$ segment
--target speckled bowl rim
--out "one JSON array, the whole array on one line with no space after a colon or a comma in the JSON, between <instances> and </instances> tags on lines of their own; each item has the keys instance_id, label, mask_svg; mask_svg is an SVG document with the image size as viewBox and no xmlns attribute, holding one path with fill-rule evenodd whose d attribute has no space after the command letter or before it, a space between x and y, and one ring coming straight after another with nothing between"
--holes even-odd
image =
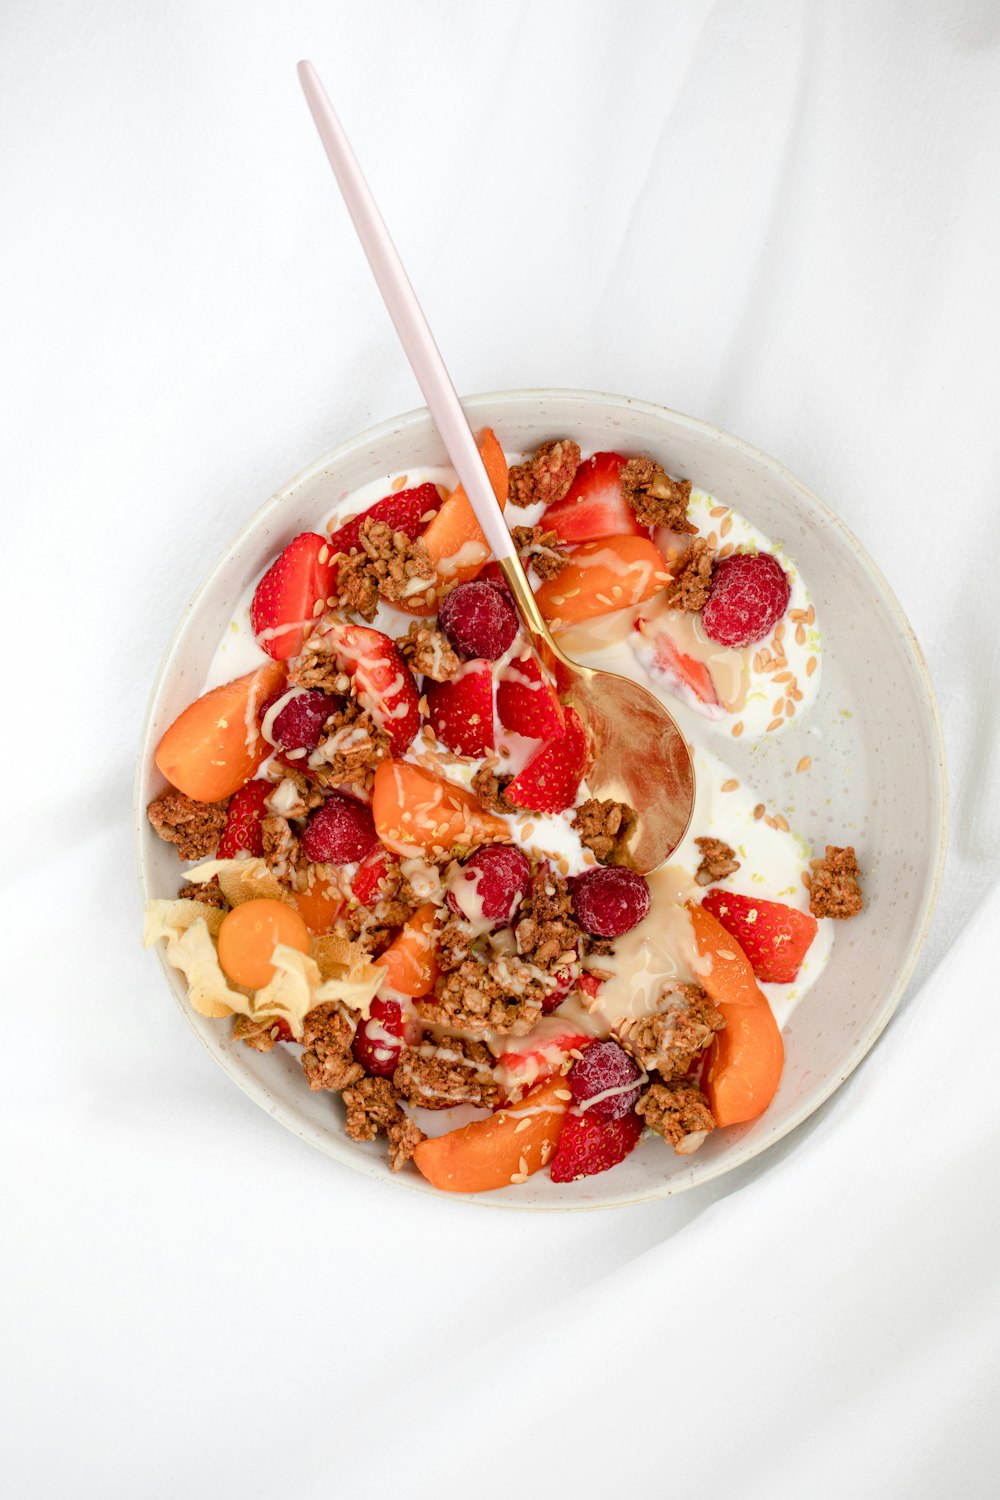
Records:
<instances>
[{"instance_id":1,"label":"speckled bowl rim","mask_svg":"<svg viewBox=\"0 0 1000 1500\"><path fill-rule=\"evenodd\" d=\"M873 583L911 653L924 700L925 724L933 743L940 807L933 869L926 884L914 935L900 958L894 981L888 986L882 1003L845 1061L798 1109L771 1130L736 1143L730 1152L681 1180L665 1180L659 1187L614 1198L560 1203L518 1202L514 1195L448 1195L453 1199L483 1207L520 1212L576 1212L618 1208L651 1201L699 1187L747 1164L798 1128L836 1092L874 1046L903 998L929 931L942 882L948 839L949 815L945 746L936 695L920 642L882 572L842 520L788 469L752 444L709 423L658 404L608 393L560 388L524 389L482 393L462 400L468 414L498 420L506 402L567 400L583 406L632 409L688 430L741 453L788 484L821 523L835 530ZM354 451L400 433L428 419L426 406L388 419L348 439L302 469L256 509L212 565L186 604L161 661L150 693L141 731L134 789L134 826L139 894L143 905L150 895L143 842L144 816L142 789L144 768L149 758L154 706L177 656L190 619L233 552L285 495L324 470L331 469ZM347 1166L387 1185L440 1198L440 1192L414 1172L387 1176L385 1166L375 1159L340 1152L336 1136L310 1129L240 1068L234 1057L214 1051L198 1029L193 1012L173 988L172 971L159 944L157 951L163 974L185 1020L216 1063L254 1103L301 1140Z\"/></svg>"}]
</instances>

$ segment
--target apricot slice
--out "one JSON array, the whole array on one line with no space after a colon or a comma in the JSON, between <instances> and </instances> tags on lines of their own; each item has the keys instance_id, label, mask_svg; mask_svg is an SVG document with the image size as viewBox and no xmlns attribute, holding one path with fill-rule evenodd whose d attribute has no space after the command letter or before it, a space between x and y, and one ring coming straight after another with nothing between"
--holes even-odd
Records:
<instances>
[{"instance_id":1,"label":"apricot slice","mask_svg":"<svg viewBox=\"0 0 1000 1500\"><path fill-rule=\"evenodd\" d=\"M259 707L279 689L286 671L282 663L270 661L257 670L207 692L190 705L169 725L154 754L157 767L172 785L196 801L213 802L232 795L251 777L272 747L262 738L258 720Z\"/></svg>"},{"instance_id":2,"label":"apricot slice","mask_svg":"<svg viewBox=\"0 0 1000 1500\"><path fill-rule=\"evenodd\" d=\"M710 972L698 976L701 984L726 1021L726 1029L716 1035L709 1049L704 1087L715 1122L721 1127L754 1120L768 1108L777 1090L784 1063L783 1041L768 1001L759 988L750 963L739 944L702 905L688 905L699 953L712 959Z\"/></svg>"},{"instance_id":3,"label":"apricot slice","mask_svg":"<svg viewBox=\"0 0 1000 1500\"><path fill-rule=\"evenodd\" d=\"M658 550L646 536L620 535L582 544L569 551L567 564L554 578L544 581L536 593L536 599L544 617L555 630L641 603L664 589L671 577Z\"/></svg>"},{"instance_id":4,"label":"apricot slice","mask_svg":"<svg viewBox=\"0 0 1000 1500\"><path fill-rule=\"evenodd\" d=\"M311 933L319 935L329 933L344 905L343 899L338 895L331 893L326 886L317 885L306 891L294 893L293 898L295 907Z\"/></svg>"},{"instance_id":5,"label":"apricot slice","mask_svg":"<svg viewBox=\"0 0 1000 1500\"><path fill-rule=\"evenodd\" d=\"M564 1078L560 1076L543 1083L526 1095L521 1103L436 1138L420 1142L413 1156L416 1167L432 1185L442 1190L467 1193L482 1192L521 1182L552 1160L571 1095Z\"/></svg>"},{"instance_id":6,"label":"apricot slice","mask_svg":"<svg viewBox=\"0 0 1000 1500\"><path fill-rule=\"evenodd\" d=\"M384 984L399 994L414 997L428 995L433 989L437 974L435 917L437 909L432 902L418 908L389 946L378 958L379 965L385 967Z\"/></svg>"},{"instance_id":7,"label":"apricot slice","mask_svg":"<svg viewBox=\"0 0 1000 1500\"><path fill-rule=\"evenodd\" d=\"M457 583L474 578L490 555L490 549L463 488L460 484L447 498L421 537L440 582ZM507 504L508 470L503 451L492 429L486 427L479 443L479 450L501 509ZM397 607L416 614L432 614L436 608L436 601L417 594L413 599L398 601Z\"/></svg>"},{"instance_id":8,"label":"apricot slice","mask_svg":"<svg viewBox=\"0 0 1000 1500\"><path fill-rule=\"evenodd\" d=\"M501 819L483 810L475 796L464 788L411 763L384 759L376 769L372 798L372 809L377 833L382 844L395 853L405 855L428 849L448 850L457 845L468 846L510 838L509 829Z\"/></svg>"},{"instance_id":9,"label":"apricot slice","mask_svg":"<svg viewBox=\"0 0 1000 1500\"><path fill-rule=\"evenodd\" d=\"M271 961L276 945L282 944L304 953L309 953L309 937L305 922L295 909L283 902L266 899L248 901L231 910L224 919L218 933L218 954L220 964L227 976L236 984L252 989L262 989L274 978L275 968Z\"/></svg>"}]
</instances>

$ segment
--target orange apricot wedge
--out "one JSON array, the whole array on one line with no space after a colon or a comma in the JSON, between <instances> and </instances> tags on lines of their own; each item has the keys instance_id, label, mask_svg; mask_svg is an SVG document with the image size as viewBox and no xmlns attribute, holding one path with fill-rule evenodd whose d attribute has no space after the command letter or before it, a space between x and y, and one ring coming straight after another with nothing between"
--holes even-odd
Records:
<instances>
[{"instance_id":1,"label":"orange apricot wedge","mask_svg":"<svg viewBox=\"0 0 1000 1500\"><path fill-rule=\"evenodd\" d=\"M392 852L405 856L431 849L449 850L455 846L467 846L511 838L509 829L501 819L483 810L474 794L440 776L408 762L387 759L380 762L375 774L372 798L372 811L379 840Z\"/></svg>"},{"instance_id":2,"label":"orange apricot wedge","mask_svg":"<svg viewBox=\"0 0 1000 1500\"><path fill-rule=\"evenodd\" d=\"M559 1075L529 1092L521 1103L436 1138L419 1143L413 1157L418 1170L433 1186L446 1191L468 1193L488 1191L522 1181L545 1166L553 1158L571 1094L564 1078Z\"/></svg>"},{"instance_id":3,"label":"orange apricot wedge","mask_svg":"<svg viewBox=\"0 0 1000 1500\"><path fill-rule=\"evenodd\" d=\"M705 1075L705 1090L716 1125L722 1127L754 1120L768 1108L777 1090L783 1068L784 1052L781 1035L768 1002L757 983L750 962L737 942L703 906L691 903L689 909L699 953L711 957L711 971L698 977L703 987L726 1021L725 1030L717 1034L710 1047Z\"/></svg>"},{"instance_id":4,"label":"orange apricot wedge","mask_svg":"<svg viewBox=\"0 0 1000 1500\"><path fill-rule=\"evenodd\" d=\"M258 718L260 708L282 685L286 671L282 663L270 661L257 670L207 692L190 705L169 725L154 754L158 769L174 787L197 801L214 802L234 794L255 772L272 747L261 736Z\"/></svg>"},{"instance_id":5,"label":"orange apricot wedge","mask_svg":"<svg viewBox=\"0 0 1000 1500\"><path fill-rule=\"evenodd\" d=\"M382 983L399 994L417 998L431 993L438 973L435 917L438 909L432 902L417 909L392 942L379 957L378 962L386 971Z\"/></svg>"},{"instance_id":6,"label":"orange apricot wedge","mask_svg":"<svg viewBox=\"0 0 1000 1500\"><path fill-rule=\"evenodd\" d=\"M490 549L463 488L460 484L446 499L421 536L439 582L456 583L474 578L490 555ZM501 509L507 504L508 470L503 451L492 429L486 427L479 443L479 450ZM397 607L416 614L434 613L436 602L432 599L429 603L424 595L417 595L413 599L398 601Z\"/></svg>"},{"instance_id":7,"label":"orange apricot wedge","mask_svg":"<svg viewBox=\"0 0 1000 1500\"><path fill-rule=\"evenodd\" d=\"M306 891L293 893L294 905L311 933L315 935L322 935L330 932L344 905L343 898L333 893L325 886L317 885Z\"/></svg>"},{"instance_id":8,"label":"orange apricot wedge","mask_svg":"<svg viewBox=\"0 0 1000 1500\"><path fill-rule=\"evenodd\" d=\"M543 616L555 630L641 603L664 589L671 578L660 553L647 536L619 535L581 544L569 551L567 563L555 577L542 583L535 594Z\"/></svg>"}]
</instances>

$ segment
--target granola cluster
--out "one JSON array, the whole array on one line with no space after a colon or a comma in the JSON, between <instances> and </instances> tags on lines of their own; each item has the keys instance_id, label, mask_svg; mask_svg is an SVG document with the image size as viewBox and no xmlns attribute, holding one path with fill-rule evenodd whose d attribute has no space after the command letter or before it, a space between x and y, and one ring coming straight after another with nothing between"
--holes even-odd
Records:
<instances>
[{"instance_id":1,"label":"granola cluster","mask_svg":"<svg viewBox=\"0 0 1000 1500\"><path fill-rule=\"evenodd\" d=\"M628 460L619 472L623 493L642 526L661 526L678 533L693 534L698 530L689 520L687 512L692 486L690 481L672 479L661 466L648 458L639 457Z\"/></svg>"},{"instance_id":2,"label":"granola cluster","mask_svg":"<svg viewBox=\"0 0 1000 1500\"><path fill-rule=\"evenodd\" d=\"M827 845L824 860L815 861L812 866L810 889L810 910L814 916L843 920L859 913L864 906L859 880L860 873L854 848L850 846L840 847Z\"/></svg>"},{"instance_id":3,"label":"granola cluster","mask_svg":"<svg viewBox=\"0 0 1000 1500\"><path fill-rule=\"evenodd\" d=\"M696 536L675 566L672 580L664 591L664 603L671 609L687 612L697 612L702 610L710 594L715 552L706 540Z\"/></svg>"},{"instance_id":4,"label":"granola cluster","mask_svg":"<svg viewBox=\"0 0 1000 1500\"><path fill-rule=\"evenodd\" d=\"M180 859L187 861L204 859L214 851L225 825L228 799L212 803L199 802L171 788L152 801L147 808L148 819L160 838L177 846Z\"/></svg>"},{"instance_id":5,"label":"granola cluster","mask_svg":"<svg viewBox=\"0 0 1000 1500\"><path fill-rule=\"evenodd\" d=\"M359 531L359 547L339 561L337 576L337 596L340 607L370 622L374 618L381 598L393 603L408 599L435 586L435 573L423 541L412 542L404 532L395 532L384 522L368 518L362 522Z\"/></svg>"},{"instance_id":6,"label":"granola cluster","mask_svg":"<svg viewBox=\"0 0 1000 1500\"><path fill-rule=\"evenodd\" d=\"M734 849L725 842L717 838L701 836L694 840L701 854L701 859L695 874L695 881L702 886L707 886L736 872L741 866Z\"/></svg>"},{"instance_id":7,"label":"granola cluster","mask_svg":"<svg viewBox=\"0 0 1000 1500\"><path fill-rule=\"evenodd\" d=\"M528 462L510 467L508 478L508 502L515 506L526 507L539 503L552 504L564 498L569 490L580 464L581 452L578 444L568 439L543 443Z\"/></svg>"},{"instance_id":8,"label":"granola cluster","mask_svg":"<svg viewBox=\"0 0 1000 1500\"><path fill-rule=\"evenodd\" d=\"M626 804L612 800L587 799L574 810L572 824L585 847L589 848L601 864L624 862L628 840L636 821L635 811Z\"/></svg>"}]
</instances>

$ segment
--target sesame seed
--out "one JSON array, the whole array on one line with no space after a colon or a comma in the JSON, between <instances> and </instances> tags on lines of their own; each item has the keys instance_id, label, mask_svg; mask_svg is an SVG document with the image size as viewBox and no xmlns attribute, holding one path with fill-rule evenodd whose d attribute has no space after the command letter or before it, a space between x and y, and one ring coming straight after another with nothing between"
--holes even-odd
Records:
<instances>
[{"instance_id":1,"label":"sesame seed","mask_svg":"<svg viewBox=\"0 0 1000 1500\"><path fill-rule=\"evenodd\" d=\"M775 815L774 821L776 828L782 831L790 831L788 821L781 815Z\"/></svg>"},{"instance_id":2,"label":"sesame seed","mask_svg":"<svg viewBox=\"0 0 1000 1500\"><path fill-rule=\"evenodd\" d=\"M776 829L777 827L776 819L772 815L767 815L764 820L769 827Z\"/></svg>"},{"instance_id":3,"label":"sesame seed","mask_svg":"<svg viewBox=\"0 0 1000 1500\"><path fill-rule=\"evenodd\" d=\"M530 1128L531 1122L530 1118L524 1118L516 1124L514 1133L520 1133L526 1129Z\"/></svg>"},{"instance_id":4,"label":"sesame seed","mask_svg":"<svg viewBox=\"0 0 1000 1500\"><path fill-rule=\"evenodd\" d=\"M806 634L804 626L800 623L796 625L795 636L795 640L797 645L801 646L805 644Z\"/></svg>"},{"instance_id":5,"label":"sesame seed","mask_svg":"<svg viewBox=\"0 0 1000 1500\"><path fill-rule=\"evenodd\" d=\"M324 602L321 598L315 601L312 612L313 618L317 617L323 613L325 607Z\"/></svg>"},{"instance_id":6,"label":"sesame seed","mask_svg":"<svg viewBox=\"0 0 1000 1500\"><path fill-rule=\"evenodd\" d=\"M566 1101L571 1100L572 1096L571 1090L555 1090L554 1097ZM576 1057L582 1054L576 1053Z\"/></svg>"},{"instance_id":7,"label":"sesame seed","mask_svg":"<svg viewBox=\"0 0 1000 1500\"><path fill-rule=\"evenodd\" d=\"M522 1154L519 1158L518 1168L520 1173L523 1173L526 1177L528 1174L528 1163L525 1157Z\"/></svg>"},{"instance_id":8,"label":"sesame seed","mask_svg":"<svg viewBox=\"0 0 1000 1500\"><path fill-rule=\"evenodd\" d=\"M731 733L733 737L740 737L744 731L744 723L742 720L738 720L732 727Z\"/></svg>"}]
</instances>

